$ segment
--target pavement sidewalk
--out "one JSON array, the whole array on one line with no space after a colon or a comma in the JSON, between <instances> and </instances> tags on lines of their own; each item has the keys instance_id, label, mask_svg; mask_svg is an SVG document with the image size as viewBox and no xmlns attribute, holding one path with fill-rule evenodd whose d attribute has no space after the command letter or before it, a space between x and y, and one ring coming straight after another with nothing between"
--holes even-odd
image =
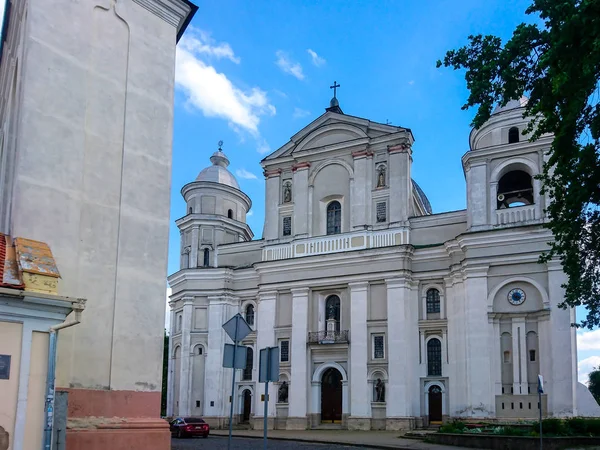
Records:
<instances>
[{"instance_id":1,"label":"pavement sidewalk","mask_svg":"<svg viewBox=\"0 0 600 450\"><path fill-rule=\"evenodd\" d=\"M321 443L350 445L381 449L431 450L467 450L462 447L448 446L426 443L420 440L404 438L401 437L401 432L377 431L320 430L292 431L284 430L268 430L268 440L286 440ZM259 438L263 437L263 430L233 430L233 437ZM220 436L228 436L228 430L211 430L211 435Z\"/></svg>"}]
</instances>

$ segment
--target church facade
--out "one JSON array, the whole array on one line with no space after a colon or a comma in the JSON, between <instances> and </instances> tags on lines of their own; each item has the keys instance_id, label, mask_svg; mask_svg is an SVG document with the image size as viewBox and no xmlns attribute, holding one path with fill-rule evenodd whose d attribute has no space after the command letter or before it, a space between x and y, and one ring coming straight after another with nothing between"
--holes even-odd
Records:
<instances>
[{"instance_id":1,"label":"church facade","mask_svg":"<svg viewBox=\"0 0 600 450\"><path fill-rule=\"evenodd\" d=\"M470 133L469 150L462 158L467 187L467 210L434 214L425 194L411 176L413 135L410 129L377 123L342 113L335 96L325 113L293 136L289 142L262 161L266 183L264 238L255 241L245 218L252 204L226 166L230 163L220 148L211 158L212 164L181 190L188 207L177 223L181 233L181 269L168 278L172 289L169 361L168 415L198 415L218 426L227 425L230 401L234 401L235 420L262 428L264 384L258 382L258 353L263 347L280 347L280 381L270 386L268 426L279 429L305 429L333 423L348 429L408 429L453 418L530 419L538 417L538 373L544 376L543 412L549 416L578 415L578 406L592 395L577 381L574 312L557 308L563 297L564 274L558 262L537 263L552 234L543 227L546 201L535 175L540 173L553 137L547 136L531 144L524 135L523 99L497 109L485 126ZM224 343L231 343L221 325L240 311L253 330L241 344L248 347L246 369L237 371L234 398L230 398L232 370L222 368Z\"/></svg>"}]
</instances>

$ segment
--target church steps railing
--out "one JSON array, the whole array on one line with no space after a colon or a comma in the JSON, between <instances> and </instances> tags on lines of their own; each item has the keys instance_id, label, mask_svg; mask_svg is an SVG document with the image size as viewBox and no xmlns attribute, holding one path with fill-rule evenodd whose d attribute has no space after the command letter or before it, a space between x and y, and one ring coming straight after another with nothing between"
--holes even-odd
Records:
<instances>
[{"instance_id":1,"label":"church steps railing","mask_svg":"<svg viewBox=\"0 0 600 450\"><path fill-rule=\"evenodd\" d=\"M343 330L339 331L330 331L308 332L308 344L321 344L325 345L330 344L349 343L349 334L348 330Z\"/></svg>"},{"instance_id":2,"label":"church steps railing","mask_svg":"<svg viewBox=\"0 0 600 450\"><path fill-rule=\"evenodd\" d=\"M388 230L366 231L340 234L296 239L289 243L267 246L263 248L262 261L272 261L307 256L336 253L346 251L385 247L397 245L404 245L409 243L409 233L408 229L402 228Z\"/></svg>"},{"instance_id":3,"label":"church steps railing","mask_svg":"<svg viewBox=\"0 0 600 450\"><path fill-rule=\"evenodd\" d=\"M504 225L514 223L526 222L533 221L537 219L536 214L536 204L532 205L519 206L510 208L500 209L496 210L496 225Z\"/></svg>"}]
</instances>

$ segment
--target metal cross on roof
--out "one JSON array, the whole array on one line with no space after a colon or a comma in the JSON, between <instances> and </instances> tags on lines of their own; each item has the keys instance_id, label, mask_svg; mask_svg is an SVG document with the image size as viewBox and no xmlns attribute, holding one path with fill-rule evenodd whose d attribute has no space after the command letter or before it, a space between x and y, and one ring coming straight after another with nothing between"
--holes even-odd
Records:
<instances>
[{"instance_id":1,"label":"metal cross on roof","mask_svg":"<svg viewBox=\"0 0 600 450\"><path fill-rule=\"evenodd\" d=\"M218 150L221 150L223 145L223 141L221 140L219 140L218 143Z\"/></svg>"},{"instance_id":2,"label":"metal cross on roof","mask_svg":"<svg viewBox=\"0 0 600 450\"><path fill-rule=\"evenodd\" d=\"M340 88L340 84L337 84L337 83L335 80L333 86L329 86L331 87L329 88L334 90L334 98L336 98L336 91L339 86Z\"/></svg>"}]
</instances>

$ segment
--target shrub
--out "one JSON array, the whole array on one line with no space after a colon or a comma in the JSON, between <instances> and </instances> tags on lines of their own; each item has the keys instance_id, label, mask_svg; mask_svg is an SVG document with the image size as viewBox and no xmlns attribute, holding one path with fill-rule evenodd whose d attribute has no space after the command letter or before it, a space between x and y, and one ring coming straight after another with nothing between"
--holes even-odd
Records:
<instances>
[{"instance_id":1,"label":"shrub","mask_svg":"<svg viewBox=\"0 0 600 450\"><path fill-rule=\"evenodd\" d=\"M462 433L464 432L466 427L464 422L458 421L453 421L453 422L445 424L440 427L439 432L446 433Z\"/></svg>"}]
</instances>

